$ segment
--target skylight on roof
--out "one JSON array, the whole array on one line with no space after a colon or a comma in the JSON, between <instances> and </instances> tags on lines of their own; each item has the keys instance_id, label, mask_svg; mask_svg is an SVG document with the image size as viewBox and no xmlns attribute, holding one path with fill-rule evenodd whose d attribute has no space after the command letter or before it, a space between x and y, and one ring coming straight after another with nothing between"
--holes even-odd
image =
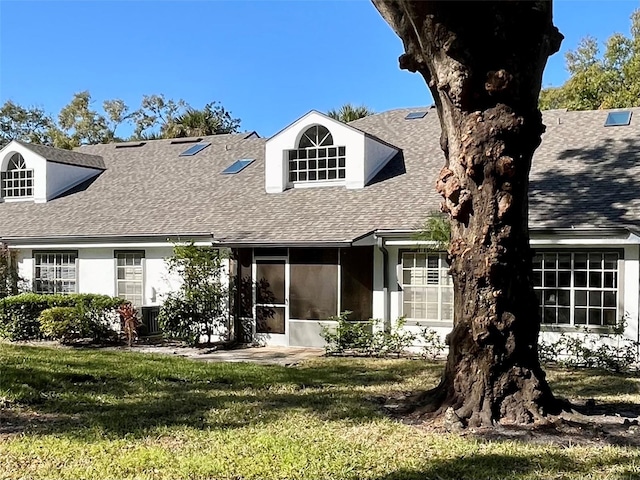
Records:
<instances>
[{"instance_id":1,"label":"skylight on roof","mask_svg":"<svg viewBox=\"0 0 640 480\"><path fill-rule=\"evenodd\" d=\"M609 112L606 120L604 125L605 127L614 126L624 126L629 125L632 113L631 111L620 111L616 112Z\"/></svg>"},{"instance_id":2,"label":"skylight on roof","mask_svg":"<svg viewBox=\"0 0 640 480\"><path fill-rule=\"evenodd\" d=\"M211 144L209 143L199 143L192 146L180 154L179 156L192 156L196 154Z\"/></svg>"},{"instance_id":3,"label":"skylight on roof","mask_svg":"<svg viewBox=\"0 0 640 480\"><path fill-rule=\"evenodd\" d=\"M222 172L222 174L237 174L249 165L254 162L254 159L241 159L236 161Z\"/></svg>"},{"instance_id":4,"label":"skylight on roof","mask_svg":"<svg viewBox=\"0 0 640 480\"><path fill-rule=\"evenodd\" d=\"M411 112L405 116L405 120L407 120L420 119L425 117L427 113L427 111L414 111L416 112Z\"/></svg>"}]
</instances>

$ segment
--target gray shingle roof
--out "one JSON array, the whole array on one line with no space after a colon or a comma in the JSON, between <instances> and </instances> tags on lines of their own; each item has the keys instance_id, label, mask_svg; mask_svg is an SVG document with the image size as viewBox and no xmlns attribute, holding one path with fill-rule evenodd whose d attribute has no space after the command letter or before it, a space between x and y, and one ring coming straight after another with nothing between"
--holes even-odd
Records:
<instances>
[{"instance_id":1,"label":"gray shingle roof","mask_svg":"<svg viewBox=\"0 0 640 480\"><path fill-rule=\"evenodd\" d=\"M80 153L102 157L107 168L95 179L76 192L42 204L24 202L0 204L0 237L163 235L211 232L217 240L240 243L348 242L377 229L408 229L418 227L429 212L439 208L440 198L434 190L435 180L445 158L439 146L440 127L436 112L431 109L424 119L403 120L407 113L416 109L399 109L360 119L351 125L402 149L364 190L348 190L343 187L293 189L277 194L266 194L264 188L264 139L231 134L203 138L210 146L193 157L178 157L189 145L172 145L169 140L147 141L144 146L118 149L112 144L81 147ZM638 107L628 127L603 127L607 112L546 112L544 118L548 127L534 161L531 177L531 227L609 226L615 224L640 225L640 111ZM255 158L255 162L236 175L221 175L222 170L239 158Z\"/></svg>"},{"instance_id":2,"label":"gray shingle roof","mask_svg":"<svg viewBox=\"0 0 640 480\"><path fill-rule=\"evenodd\" d=\"M106 168L102 157L79 152L80 151L74 151L59 149L47 146L17 141L16 142L24 146L49 161L57 163L103 170Z\"/></svg>"}]
</instances>

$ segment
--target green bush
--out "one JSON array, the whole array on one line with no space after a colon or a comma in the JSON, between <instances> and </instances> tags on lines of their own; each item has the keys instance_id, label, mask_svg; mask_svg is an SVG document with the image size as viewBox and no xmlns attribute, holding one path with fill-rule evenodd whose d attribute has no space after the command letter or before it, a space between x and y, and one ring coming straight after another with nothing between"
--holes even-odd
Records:
<instances>
[{"instance_id":1,"label":"green bush","mask_svg":"<svg viewBox=\"0 0 640 480\"><path fill-rule=\"evenodd\" d=\"M43 310L40 314L39 319L42 335L46 338L60 341L63 343L67 343L73 340L86 337L88 333L88 326L84 316L77 307L54 307Z\"/></svg>"},{"instance_id":2,"label":"green bush","mask_svg":"<svg viewBox=\"0 0 640 480\"><path fill-rule=\"evenodd\" d=\"M606 333L593 333L586 329L578 329L577 333L571 335L564 333L560 334L557 340L548 342L543 340L539 342L538 349L540 360L547 363L555 363L569 367L575 367L598 368L614 372L621 372L640 368L640 342L624 338L624 333L627 320L626 315Z\"/></svg>"},{"instance_id":3,"label":"green bush","mask_svg":"<svg viewBox=\"0 0 640 480\"><path fill-rule=\"evenodd\" d=\"M402 317L397 320L390 331L383 331L377 328L380 320L356 321L351 321L347 319L351 312L346 311L337 316L329 319L336 321L338 325L321 325L321 335L326 342L325 351L329 354L344 354L385 357L392 355L399 356L416 341L416 335L411 332L404 331L405 321Z\"/></svg>"},{"instance_id":4,"label":"green bush","mask_svg":"<svg viewBox=\"0 0 640 480\"><path fill-rule=\"evenodd\" d=\"M124 300L103 295L89 294L72 294L66 295L58 294L50 295L30 293L25 293L0 299L0 337L12 340L31 340L43 338L39 319L40 315L44 310L54 307L72 307L78 309L81 315L87 317L86 321L89 326L90 336L99 341L107 339L114 333L110 326L110 321L114 314L116 308L123 304Z\"/></svg>"}]
</instances>

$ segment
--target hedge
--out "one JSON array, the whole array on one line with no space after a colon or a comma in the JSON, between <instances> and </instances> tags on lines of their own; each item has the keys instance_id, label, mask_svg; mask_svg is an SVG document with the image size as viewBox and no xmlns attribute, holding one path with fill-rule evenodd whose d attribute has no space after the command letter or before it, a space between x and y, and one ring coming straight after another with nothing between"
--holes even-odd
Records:
<instances>
[{"instance_id":1,"label":"hedge","mask_svg":"<svg viewBox=\"0 0 640 480\"><path fill-rule=\"evenodd\" d=\"M25 293L0 299L0 337L12 340L34 340L42 338L41 325L39 319L40 315L44 310L54 307L75 307L80 315L86 316L90 326L91 335L96 339L109 335L110 331L108 324L108 314L127 301L122 299L104 295L90 294L70 294L66 295L58 294L49 295L30 293Z\"/></svg>"}]
</instances>

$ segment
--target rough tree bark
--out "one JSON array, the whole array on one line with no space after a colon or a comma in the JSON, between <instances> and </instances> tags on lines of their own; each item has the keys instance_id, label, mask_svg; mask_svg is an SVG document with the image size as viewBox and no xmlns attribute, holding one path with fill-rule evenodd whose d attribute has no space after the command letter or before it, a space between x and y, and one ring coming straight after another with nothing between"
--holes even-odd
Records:
<instances>
[{"instance_id":1,"label":"rough tree bark","mask_svg":"<svg viewBox=\"0 0 640 480\"><path fill-rule=\"evenodd\" d=\"M442 209L452 218L452 239L449 252L454 288L454 326L449 338L449 354L441 384L423 398L428 411L441 414L451 407L463 424L470 426L492 426L497 421L522 424L536 422L557 407L538 360L537 343L540 322L531 280L531 257L528 227L528 178L532 156L545 129L537 105L542 75L548 56L558 50L563 37L553 25L551 1L436 1L372 0L374 5L403 41L406 53L400 56L400 68L422 74L434 98L442 127L441 146L447 159L435 186L444 198Z\"/></svg>"}]
</instances>

